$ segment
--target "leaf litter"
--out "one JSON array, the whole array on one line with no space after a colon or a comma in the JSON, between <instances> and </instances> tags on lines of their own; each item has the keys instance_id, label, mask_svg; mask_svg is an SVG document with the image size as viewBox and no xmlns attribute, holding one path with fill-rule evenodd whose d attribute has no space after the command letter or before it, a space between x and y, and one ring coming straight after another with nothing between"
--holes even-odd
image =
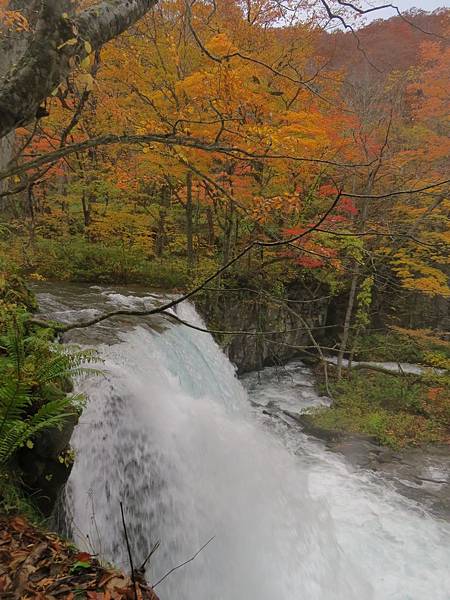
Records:
<instances>
[{"instance_id":1,"label":"leaf litter","mask_svg":"<svg viewBox=\"0 0 450 600\"><path fill-rule=\"evenodd\" d=\"M20 516L0 516L0 599L5 600L133 600L158 600L157 596L141 577L136 583L136 590L130 577L119 570L103 565L93 556L86 552L80 552L55 534L39 529Z\"/></svg>"}]
</instances>

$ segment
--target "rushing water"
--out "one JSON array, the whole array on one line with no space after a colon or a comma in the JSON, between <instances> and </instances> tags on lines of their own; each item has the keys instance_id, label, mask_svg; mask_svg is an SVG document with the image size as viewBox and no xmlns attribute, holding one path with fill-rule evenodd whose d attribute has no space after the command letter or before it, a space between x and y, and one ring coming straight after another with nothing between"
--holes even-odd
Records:
<instances>
[{"instance_id":1,"label":"rushing water","mask_svg":"<svg viewBox=\"0 0 450 600\"><path fill-rule=\"evenodd\" d=\"M76 541L114 562L128 565L118 503L123 502L135 563L141 563L157 540L161 543L146 574L152 584L171 568L191 557L208 539L214 538L191 563L171 574L157 589L162 600L446 600L450 599L449 544L450 528L365 471L352 471L345 462L286 422L269 416L273 405L297 411L323 401L313 392L311 374L298 362L280 373L272 368L238 381L233 368L210 336L176 324L152 329L145 325L110 324L97 329L95 335L103 361L104 376L81 383L89 400L72 440L78 454L67 489L66 508ZM74 318L88 298L75 295L67 305L48 294L41 297L46 308L59 317ZM107 291L90 291L90 299L113 305L136 305L141 300ZM189 322L201 322L191 305L182 305L177 313Z\"/></svg>"}]
</instances>

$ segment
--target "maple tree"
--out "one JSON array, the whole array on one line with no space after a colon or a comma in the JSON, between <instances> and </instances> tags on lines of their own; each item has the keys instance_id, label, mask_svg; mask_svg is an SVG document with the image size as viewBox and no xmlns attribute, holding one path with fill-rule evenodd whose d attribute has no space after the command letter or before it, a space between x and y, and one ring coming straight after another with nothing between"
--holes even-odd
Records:
<instances>
[{"instance_id":1,"label":"maple tree","mask_svg":"<svg viewBox=\"0 0 450 600\"><path fill-rule=\"evenodd\" d=\"M439 36L446 30L446 11L424 20L423 14L395 18L384 28L377 22L358 32L359 45L372 43L377 62L362 52L346 51L355 41L354 33L333 32L327 39L320 27L328 6L334 20L341 18L328 2L310 19L297 19L300 3L218 1L214 3L171 0L160 3L127 34L95 52L84 50L65 82L58 86L45 105L49 115L36 126L17 130L18 161L4 199L15 216L10 223L19 235L13 244L13 255L39 277L55 270L55 263L41 264L56 234L74 245L72 254L92 265L91 278L103 277L100 269L120 264L113 276L125 281L153 276L144 264L159 264L160 271L172 270L181 288L199 280L212 270L230 266L230 277L261 278L270 286L281 270L284 285L305 278L348 297L341 352L346 352L351 329L361 330L374 310L390 312L389 295L398 288L432 297L448 297L445 247L449 233L444 219L448 208L444 186L448 142L445 135L445 71L448 67L448 51ZM71 267L59 248L54 251L59 277L74 278L82 267ZM389 63L380 53L387 40L392 46L402 37L405 53ZM84 253L97 247L99 267ZM78 3L78 11L89 11L95 2ZM427 28L438 32L434 39L422 32ZM10 199L23 196L23 209ZM249 256L235 264L240 251ZM364 77L355 76L363 63Z\"/></svg>"}]
</instances>

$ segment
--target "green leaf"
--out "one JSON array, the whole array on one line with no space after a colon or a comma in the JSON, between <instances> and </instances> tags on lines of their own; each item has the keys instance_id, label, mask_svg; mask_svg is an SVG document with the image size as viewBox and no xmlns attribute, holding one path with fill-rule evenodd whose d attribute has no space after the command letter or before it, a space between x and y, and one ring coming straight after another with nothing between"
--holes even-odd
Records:
<instances>
[{"instance_id":1,"label":"green leaf","mask_svg":"<svg viewBox=\"0 0 450 600\"><path fill-rule=\"evenodd\" d=\"M70 573L74 573L79 570L85 569L89 569L91 567L91 563L89 562L81 561L77 561L71 566L70 571Z\"/></svg>"}]
</instances>

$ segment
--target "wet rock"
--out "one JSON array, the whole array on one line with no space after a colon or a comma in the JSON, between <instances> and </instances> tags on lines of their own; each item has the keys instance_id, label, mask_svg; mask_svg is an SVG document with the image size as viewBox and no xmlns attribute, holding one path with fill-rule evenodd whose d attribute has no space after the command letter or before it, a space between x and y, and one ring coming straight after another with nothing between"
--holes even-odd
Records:
<instances>
[{"instance_id":1,"label":"wet rock","mask_svg":"<svg viewBox=\"0 0 450 600\"><path fill-rule=\"evenodd\" d=\"M311 348L311 340L302 321L293 313L276 302L256 300L243 291L241 296L231 293L222 295L217 302L204 299L195 305L212 329L231 331L250 331L261 330L280 333L262 336L252 335L214 335L215 339L241 374L260 369L265 366L283 364L296 357L304 355L304 348ZM318 334L321 326L325 324L328 304L325 300L316 303L304 304L302 310L302 317L310 328ZM297 302L308 301L309 296L303 288L288 291L289 299Z\"/></svg>"},{"instance_id":2,"label":"wet rock","mask_svg":"<svg viewBox=\"0 0 450 600\"><path fill-rule=\"evenodd\" d=\"M298 423L306 434L322 440L330 451L341 454L354 468L371 470L376 472L382 477L392 483L398 492L422 505L437 517L450 521L450 446L445 444L428 445L416 448L408 448L397 451L381 446L370 436L348 433L321 428L313 424L309 415L282 411Z\"/></svg>"},{"instance_id":3,"label":"wet rock","mask_svg":"<svg viewBox=\"0 0 450 600\"><path fill-rule=\"evenodd\" d=\"M288 411L282 411L288 416L300 424L304 432L307 434L315 437L326 442L337 442L341 441L345 438L346 434L338 430L323 428L316 425L308 414L296 413Z\"/></svg>"},{"instance_id":4,"label":"wet rock","mask_svg":"<svg viewBox=\"0 0 450 600\"><path fill-rule=\"evenodd\" d=\"M77 415L69 415L61 430L55 429L48 430L36 440L32 449L25 447L18 452L16 461L21 473L21 477L25 491L33 498L33 502L44 516L49 516L52 512L60 492L71 472L72 464L69 445L73 430L78 420Z\"/></svg>"}]
</instances>

